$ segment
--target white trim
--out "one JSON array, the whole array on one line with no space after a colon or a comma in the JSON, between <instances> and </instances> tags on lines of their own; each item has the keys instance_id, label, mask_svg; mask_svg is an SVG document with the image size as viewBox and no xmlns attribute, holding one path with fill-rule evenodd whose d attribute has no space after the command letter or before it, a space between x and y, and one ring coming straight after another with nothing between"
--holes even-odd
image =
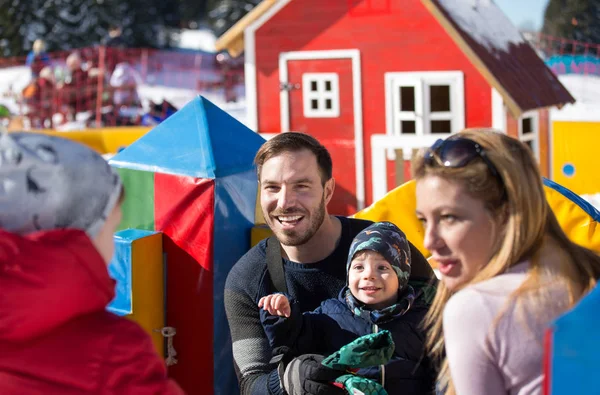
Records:
<instances>
[{"instance_id":1,"label":"white trim","mask_svg":"<svg viewBox=\"0 0 600 395\"><path fill-rule=\"evenodd\" d=\"M339 74L335 73L304 73L302 76L303 114L305 118L339 118L340 112ZM330 83L329 91L325 90L325 85L326 81ZM328 99L330 103L330 109L326 108L325 103ZM312 101L316 101L317 109L313 108ZM316 86L316 90L312 90L313 82Z\"/></svg>"},{"instance_id":2,"label":"white trim","mask_svg":"<svg viewBox=\"0 0 600 395\"><path fill-rule=\"evenodd\" d=\"M280 83L287 84L288 80L287 60L340 59L351 59L352 65L353 102L355 147L356 189L357 209L360 210L365 207L365 178L363 144L362 90L361 77L360 53L358 49L349 49L347 50L300 51L280 53L279 62ZM281 132L289 132L289 90L282 90L280 93L280 100Z\"/></svg>"},{"instance_id":3,"label":"white trim","mask_svg":"<svg viewBox=\"0 0 600 395\"><path fill-rule=\"evenodd\" d=\"M507 114L503 99L499 92L493 87L491 89L491 98L492 120L492 128L493 128L506 134L507 133L506 126Z\"/></svg>"},{"instance_id":4,"label":"white trim","mask_svg":"<svg viewBox=\"0 0 600 395\"><path fill-rule=\"evenodd\" d=\"M247 112L247 126L258 133L258 113L257 90L256 57L256 51L255 32L292 0L280 0L261 16L244 30L244 49L245 63L244 67L245 73L245 89Z\"/></svg>"},{"instance_id":5,"label":"white trim","mask_svg":"<svg viewBox=\"0 0 600 395\"><path fill-rule=\"evenodd\" d=\"M523 142L533 142L533 152L539 164L540 162L540 135L539 114L539 110L532 110L522 114L518 121L518 132L519 140ZM522 129L522 121L526 118L531 118L532 124L532 128L533 132L524 136Z\"/></svg>"},{"instance_id":6,"label":"white trim","mask_svg":"<svg viewBox=\"0 0 600 395\"><path fill-rule=\"evenodd\" d=\"M416 136L430 134L429 120L450 120L452 124L451 133L461 131L465 126L464 76L462 71L431 71L429 72L386 72L384 76L386 105L386 135L400 135L394 122L398 120L393 105L399 101L399 95L396 88L402 86L411 86L415 88L415 109L413 114L405 114L399 119L414 119L416 123ZM429 93L427 87L436 84L441 84L450 86L450 111L442 113L430 113L429 108L430 104L428 99Z\"/></svg>"},{"instance_id":7,"label":"white trim","mask_svg":"<svg viewBox=\"0 0 600 395\"><path fill-rule=\"evenodd\" d=\"M407 159L406 154L412 155L412 150L431 146L437 140L443 137L449 136L432 134L417 136L419 135L411 135L393 136L385 134L377 134L371 136L371 159L373 201L377 201L385 196L388 193L386 157L385 153L386 149L402 149L405 156L403 159Z\"/></svg>"}]
</instances>

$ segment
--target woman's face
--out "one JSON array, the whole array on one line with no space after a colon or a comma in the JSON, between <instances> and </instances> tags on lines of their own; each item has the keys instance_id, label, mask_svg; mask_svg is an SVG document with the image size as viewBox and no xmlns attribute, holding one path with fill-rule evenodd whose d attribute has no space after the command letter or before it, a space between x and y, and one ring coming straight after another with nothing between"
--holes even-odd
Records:
<instances>
[{"instance_id":1,"label":"woman's face","mask_svg":"<svg viewBox=\"0 0 600 395\"><path fill-rule=\"evenodd\" d=\"M416 187L417 205L417 215L424 227L425 236L424 245L431 253L433 258L439 265L438 269L442 276L442 280L447 288L451 291L473 279L480 269L488 263L493 253L496 232L492 215L485 207L483 201L474 198L469 195L461 183L447 180L438 176L429 175L417 181Z\"/></svg>"}]
</instances>

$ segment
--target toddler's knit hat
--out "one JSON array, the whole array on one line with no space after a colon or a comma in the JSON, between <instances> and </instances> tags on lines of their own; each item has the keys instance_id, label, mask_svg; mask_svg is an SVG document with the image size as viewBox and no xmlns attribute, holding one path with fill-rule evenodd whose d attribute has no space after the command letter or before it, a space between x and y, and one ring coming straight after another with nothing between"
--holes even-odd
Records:
<instances>
[{"instance_id":1,"label":"toddler's knit hat","mask_svg":"<svg viewBox=\"0 0 600 395\"><path fill-rule=\"evenodd\" d=\"M354 239L350 248L347 263L347 273L350 268L351 261L358 252L368 250L377 252L383 256L391 265L396 272L399 280L399 289L403 289L407 285L411 270L410 246L404 233L394 224L390 222L377 222L362 230Z\"/></svg>"}]
</instances>

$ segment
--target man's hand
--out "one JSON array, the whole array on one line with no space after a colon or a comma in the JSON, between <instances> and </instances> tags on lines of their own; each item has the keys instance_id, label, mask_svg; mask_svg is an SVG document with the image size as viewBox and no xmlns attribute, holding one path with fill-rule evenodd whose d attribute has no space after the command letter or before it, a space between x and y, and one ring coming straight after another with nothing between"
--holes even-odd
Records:
<instances>
[{"instance_id":1,"label":"man's hand","mask_svg":"<svg viewBox=\"0 0 600 395\"><path fill-rule=\"evenodd\" d=\"M288 395L345 395L347 391L333 385L332 382L340 376L344 375L346 372L332 369L322 365L323 356L314 354L304 354L292 360L286 367L281 380L284 389Z\"/></svg>"},{"instance_id":2,"label":"man's hand","mask_svg":"<svg viewBox=\"0 0 600 395\"><path fill-rule=\"evenodd\" d=\"M273 294L263 297L259 300L258 307L263 309L267 311L272 315L276 315L284 317L290 317L291 311L289 301L285 295L281 294Z\"/></svg>"}]
</instances>

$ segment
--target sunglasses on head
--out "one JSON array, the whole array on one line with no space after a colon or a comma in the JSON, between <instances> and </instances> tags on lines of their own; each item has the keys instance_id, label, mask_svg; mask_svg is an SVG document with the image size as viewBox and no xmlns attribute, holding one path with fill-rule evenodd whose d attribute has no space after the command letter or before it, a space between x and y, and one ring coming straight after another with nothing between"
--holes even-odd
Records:
<instances>
[{"instance_id":1,"label":"sunglasses on head","mask_svg":"<svg viewBox=\"0 0 600 395\"><path fill-rule=\"evenodd\" d=\"M424 156L426 164L430 165L436 164L443 167L454 168L462 168L477 158L481 158L487 166L490 171L500 182L504 189L504 183L498 171L487 155L483 147L474 141L463 137L451 137L445 140L439 139L427 150Z\"/></svg>"}]
</instances>

